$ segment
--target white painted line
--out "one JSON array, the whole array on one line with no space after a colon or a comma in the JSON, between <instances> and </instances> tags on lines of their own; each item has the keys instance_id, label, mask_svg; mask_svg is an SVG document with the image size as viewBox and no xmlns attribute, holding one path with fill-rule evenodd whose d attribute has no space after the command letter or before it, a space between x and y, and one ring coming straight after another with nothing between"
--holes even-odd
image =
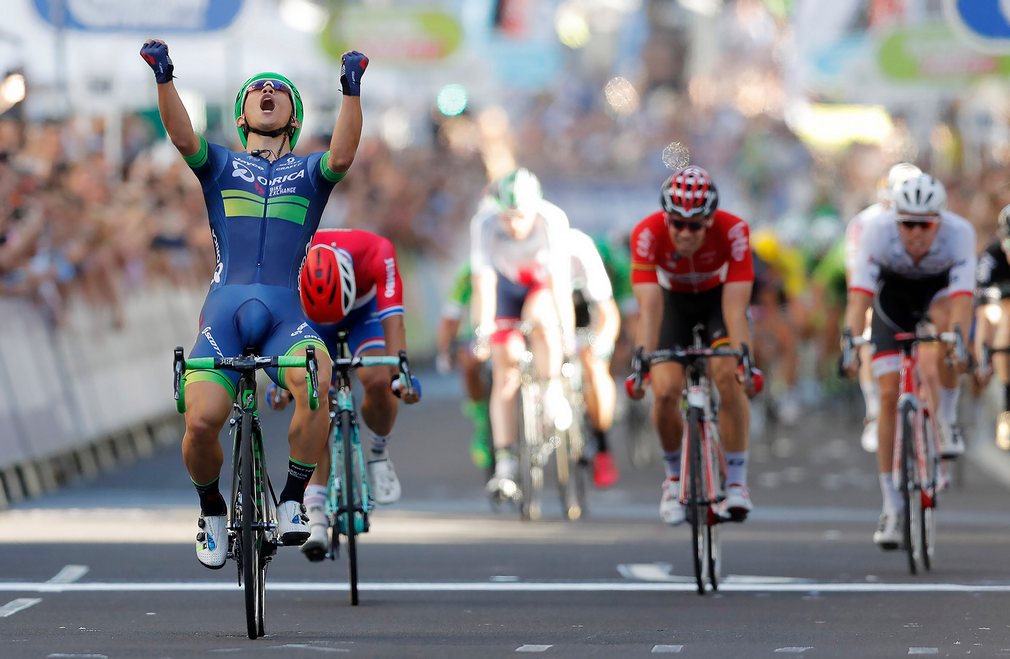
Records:
<instances>
[{"instance_id":1,"label":"white painted line","mask_svg":"<svg viewBox=\"0 0 1010 659\"><path fill-rule=\"evenodd\" d=\"M345 652L350 652L350 650L345 648L335 648L311 645L309 644L286 644L279 646L270 646L274 649L283 649L288 648L308 650L313 650L323 652L333 652L338 653Z\"/></svg>"},{"instance_id":2,"label":"white painted line","mask_svg":"<svg viewBox=\"0 0 1010 659\"><path fill-rule=\"evenodd\" d=\"M625 578L643 581L658 582L679 581L687 577L678 577L671 575L672 565L668 563L647 563L643 564L618 564L617 569L618 573Z\"/></svg>"},{"instance_id":3,"label":"white painted line","mask_svg":"<svg viewBox=\"0 0 1010 659\"><path fill-rule=\"evenodd\" d=\"M528 582L506 583L470 582L383 582L359 584L359 590L371 592L695 592L693 580L689 583L568 582ZM877 582L729 583L720 583L719 592L803 593L1010 593L1010 583L977 585L950 583L900 583L890 584ZM242 590L237 584L230 582L95 582L60 584L41 582L0 582L0 592L60 593L65 592L227 592ZM272 591L309 592L347 592L347 584L307 582L267 582L267 588Z\"/></svg>"},{"instance_id":4,"label":"white painted line","mask_svg":"<svg viewBox=\"0 0 1010 659\"><path fill-rule=\"evenodd\" d=\"M72 583L77 581L89 572L89 567L82 565L66 565L53 577L47 583Z\"/></svg>"},{"instance_id":5,"label":"white painted line","mask_svg":"<svg viewBox=\"0 0 1010 659\"><path fill-rule=\"evenodd\" d=\"M517 648L514 652L533 653L539 653L544 652L552 647L551 645L526 644Z\"/></svg>"},{"instance_id":6,"label":"white painted line","mask_svg":"<svg viewBox=\"0 0 1010 659\"><path fill-rule=\"evenodd\" d=\"M654 645L650 653L679 653L683 650L683 645Z\"/></svg>"},{"instance_id":7,"label":"white painted line","mask_svg":"<svg viewBox=\"0 0 1010 659\"><path fill-rule=\"evenodd\" d=\"M797 654L805 652L806 650L813 649L813 646L791 646L787 647L778 648L773 651L776 653L795 653Z\"/></svg>"},{"instance_id":8,"label":"white painted line","mask_svg":"<svg viewBox=\"0 0 1010 659\"><path fill-rule=\"evenodd\" d=\"M934 647L909 647L908 654L911 655L931 655L938 654L938 648Z\"/></svg>"},{"instance_id":9,"label":"white painted line","mask_svg":"<svg viewBox=\"0 0 1010 659\"><path fill-rule=\"evenodd\" d=\"M109 659L107 655L97 654L79 654L57 653L47 655L47 659L62 658L92 659Z\"/></svg>"},{"instance_id":10,"label":"white painted line","mask_svg":"<svg viewBox=\"0 0 1010 659\"><path fill-rule=\"evenodd\" d=\"M42 601L41 598L18 598L0 607L0 618L4 617L8 617L18 612L28 608Z\"/></svg>"}]
</instances>

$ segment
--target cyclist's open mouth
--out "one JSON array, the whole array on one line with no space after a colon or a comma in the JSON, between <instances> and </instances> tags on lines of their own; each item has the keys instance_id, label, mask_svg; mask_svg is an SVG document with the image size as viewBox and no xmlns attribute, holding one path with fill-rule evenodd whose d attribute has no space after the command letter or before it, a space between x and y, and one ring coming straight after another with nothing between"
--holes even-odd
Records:
<instances>
[{"instance_id":1,"label":"cyclist's open mouth","mask_svg":"<svg viewBox=\"0 0 1010 659\"><path fill-rule=\"evenodd\" d=\"M261 98L260 105L261 110L266 111L273 111L275 108L275 103L273 98L269 95L265 95Z\"/></svg>"}]
</instances>

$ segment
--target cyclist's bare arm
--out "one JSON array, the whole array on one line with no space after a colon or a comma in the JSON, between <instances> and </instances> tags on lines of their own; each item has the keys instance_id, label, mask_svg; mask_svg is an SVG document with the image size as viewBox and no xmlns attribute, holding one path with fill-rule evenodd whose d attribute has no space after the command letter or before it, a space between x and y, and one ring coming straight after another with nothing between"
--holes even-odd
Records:
<instances>
[{"instance_id":1,"label":"cyclist's bare arm","mask_svg":"<svg viewBox=\"0 0 1010 659\"><path fill-rule=\"evenodd\" d=\"M663 294L661 286L656 283L638 283L633 285L633 291L638 302L640 316L638 324L638 331L637 344L644 347L646 352L652 352L657 349L663 312Z\"/></svg>"},{"instance_id":2,"label":"cyclist's bare arm","mask_svg":"<svg viewBox=\"0 0 1010 659\"><path fill-rule=\"evenodd\" d=\"M724 284L722 295L722 308L723 318L732 347L738 349L744 344L750 345L751 341L748 322L746 314L751 296L752 282L745 282L737 281Z\"/></svg>"},{"instance_id":3,"label":"cyclist's bare arm","mask_svg":"<svg viewBox=\"0 0 1010 659\"><path fill-rule=\"evenodd\" d=\"M474 327L482 331L486 331L493 326L496 309L496 303L495 290L497 282L497 275L492 269L486 269L479 272L475 272L473 276L473 291L471 305L471 311Z\"/></svg>"},{"instance_id":4,"label":"cyclist's bare arm","mask_svg":"<svg viewBox=\"0 0 1010 659\"><path fill-rule=\"evenodd\" d=\"M851 288L848 292L848 299L845 312L844 321L844 327L850 328L853 336L861 336L865 328L867 311L872 306L873 296L865 291Z\"/></svg>"},{"instance_id":5,"label":"cyclist's bare arm","mask_svg":"<svg viewBox=\"0 0 1010 659\"><path fill-rule=\"evenodd\" d=\"M449 354L453 339L457 335L461 322L460 318L443 315L439 323L436 336L436 349L439 354Z\"/></svg>"},{"instance_id":6,"label":"cyclist's bare arm","mask_svg":"<svg viewBox=\"0 0 1010 659\"><path fill-rule=\"evenodd\" d=\"M346 172L353 162L360 139L363 124L360 96L343 95L342 100L331 138L328 159L328 167L334 172Z\"/></svg>"},{"instance_id":7,"label":"cyclist's bare arm","mask_svg":"<svg viewBox=\"0 0 1010 659\"><path fill-rule=\"evenodd\" d=\"M199 137L194 130L189 115L172 80L165 83L157 85L159 110L161 118L169 138L182 156L187 157L195 154L199 151L201 142Z\"/></svg>"},{"instance_id":8,"label":"cyclist's bare arm","mask_svg":"<svg viewBox=\"0 0 1010 659\"><path fill-rule=\"evenodd\" d=\"M609 345L613 345L616 343L620 329L620 312L615 300L611 297L596 304L597 316L597 321L596 326L593 331L597 339Z\"/></svg>"},{"instance_id":9,"label":"cyclist's bare arm","mask_svg":"<svg viewBox=\"0 0 1010 659\"><path fill-rule=\"evenodd\" d=\"M390 355L398 355L401 350L407 351L407 345L405 328L402 314L394 314L381 320L386 344L386 352ZM404 391L401 395L401 399L406 403L410 404L415 403L419 400L418 392L414 391L409 394Z\"/></svg>"}]
</instances>

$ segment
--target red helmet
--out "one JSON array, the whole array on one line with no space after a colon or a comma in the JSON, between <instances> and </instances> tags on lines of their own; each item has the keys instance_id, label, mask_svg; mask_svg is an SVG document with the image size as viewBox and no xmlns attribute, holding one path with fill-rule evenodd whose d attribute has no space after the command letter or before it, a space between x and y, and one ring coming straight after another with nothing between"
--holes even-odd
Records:
<instances>
[{"instance_id":1,"label":"red helmet","mask_svg":"<svg viewBox=\"0 0 1010 659\"><path fill-rule=\"evenodd\" d=\"M707 217L714 213L718 206L718 193L716 187L707 171L697 166L689 166L675 172L662 184L660 199L663 210L668 214L675 214L685 218L700 216Z\"/></svg>"},{"instance_id":2,"label":"red helmet","mask_svg":"<svg viewBox=\"0 0 1010 659\"><path fill-rule=\"evenodd\" d=\"M309 319L319 323L337 323L343 320L351 309L356 297L356 283L351 256L344 250L337 249L329 245L320 244L310 247L300 275L300 292L302 305Z\"/></svg>"}]
</instances>

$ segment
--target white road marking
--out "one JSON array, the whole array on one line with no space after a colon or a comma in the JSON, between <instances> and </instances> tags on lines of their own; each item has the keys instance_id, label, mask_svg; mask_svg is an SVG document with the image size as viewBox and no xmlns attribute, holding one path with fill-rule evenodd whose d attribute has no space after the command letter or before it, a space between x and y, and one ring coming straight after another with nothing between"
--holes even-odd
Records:
<instances>
[{"instance_id":1,"label":"white road marking","mask_svg":"<svg viewBox=\"0 0 1010 659\"><path fill-rule=\"evenodd\" d=\"M505 583L471 582L380 582L359 584L359 590L370 592L695 592L693 580L689 583L569 582L527 582ZM783 583L779 582L727 582L720 583L719 592L801 593L1010 593L1010 584L904 583L824 582ZM230 582L94 582L63 584L40 582L0 582L0 592L64 593L83 592L228 592L242 590L237 584ZM347 584L307 582L277 582L267 582L268 589L277 592L347 592Z\"/></svg>"},{"instance_id":2,"label":"white road marking","mask_svg":"<svg viewBox=\"0 0 1010 659\"><path fill-rule=\"evenodd\" d=\"M18 598L0 607L0 618L7 617L41 602L41 598Z\"/></svg>"},{"instance_id":3,"label":"white road marking","mask_svg":"<svg viewBox=\"0 0 1010 659\"><path fill-rule=\"evenodd\" d=\"M650 653L679 653L683 650L683 645L654 645Z\"/></svg>"},{"instance_id":4,"label":"white road marking","mask_svg":"<svg viewBox=\"0 0 1010 659\"><path fill-rule=\"evenodd\" d=\"M107 655L97 654L79 654L57 653L47 655L47 659L62 658L94 659L109 659Z\"/></svg>"},{"instance_id":5,"label":"white road marking","mask_svg":"<svg viewBox=\"0 0 1010 659\"><path fill-rule=\"evenodd\" d=\"M552 647L552 645L526 644L517 648L515 652L533 653L537 653L544 652Z\"/></svg>"},{"instance_id":6,"label":"white road marking","mask_svg":"<svg viewBox=\"0 0 1010 659\"><path fill-rule=\"evenodd\" d=\"M338 653L351 651L349 649L341 648L334 648L318 646L307 644L286 644L279 646L270 646L274 649L283 649L288 648L312 650L323 652L334 652Z\"/></svg>"},{"instance_id":7,"label":"white road marking","mask_svg":"<svg viewBox=\"0 0 1010 659\"><path fill-rule=\"evenodd\" d=\"M82 565L66 565L53 577L47 583L71 583L77 581L89 572L89 567Z\"/></svg>"},{"instance_id":8,"label":"white road marking","mask_svg":"<svg viewBox=\"0 0 1010 659\"><path fill-rule=\"evenodd\" d=\"M797 654L805 652L806 650L813 649L813 646L791 646L787 647L778 648L773 651L776 653L795 653Z\"/></svg>"},{"instance_id":9,"label":"white road marking","mask_svg":"<svg viewBox=\"0 0 1010 659\"><path fill-rule=\"evenodd\" d=\"M909 655L929 655L938 654L938 648L934 647L909 647L908 652Z\"/></svg>"}]
</instances>

